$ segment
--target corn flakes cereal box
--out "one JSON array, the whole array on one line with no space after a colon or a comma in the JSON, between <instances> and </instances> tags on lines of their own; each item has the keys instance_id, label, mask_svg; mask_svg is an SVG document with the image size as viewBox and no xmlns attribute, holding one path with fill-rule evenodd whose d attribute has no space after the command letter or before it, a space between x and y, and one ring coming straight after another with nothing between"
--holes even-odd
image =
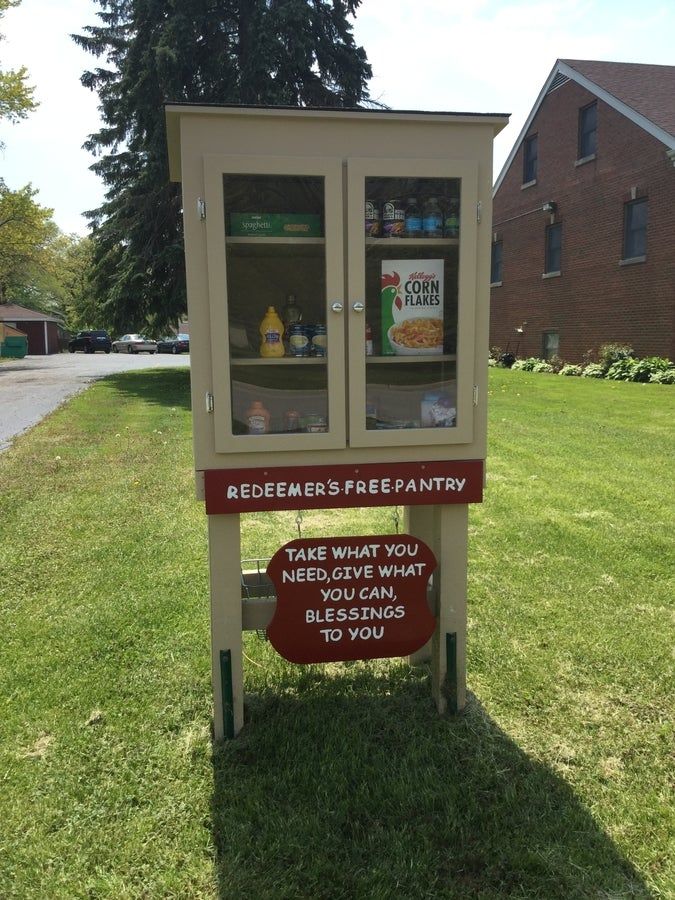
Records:
<instances>
[{"instance_id":1,"label":"corn flakes cereal box","mask_svg":"<svg viewBox=\"0 0 675 900\"><path fill-rule=\"evenodd\" d=\"M418 355L443 354L443 344L444 261L440 259L426 260L383 260L381 266L381 293L382 355Z\"/></svg>"}]
</instances>

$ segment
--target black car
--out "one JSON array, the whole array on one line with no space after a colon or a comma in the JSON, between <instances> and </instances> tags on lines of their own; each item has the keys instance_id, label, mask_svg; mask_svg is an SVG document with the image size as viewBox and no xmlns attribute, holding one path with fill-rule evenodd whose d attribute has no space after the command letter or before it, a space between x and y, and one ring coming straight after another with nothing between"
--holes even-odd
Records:
<instances>
[{"instance_id":1,"label":"black car","mask_svg":"<svg viewBox=\"0 0 675 900\"><path fill-rule=\"evenodd\" d=\"M68 344L69 352L73 353L77 351L82 351L86 353L93 353L97 351L102 351L110 354L112 345L111 339L108 333L103 330L79 331L75 337L70 340Z\"/></svg>"},{"instance_id":2,"label":"black car","mask_svg":"<svg viewBox=\"0 0 675 900\"><path fill-rule=\"evenodd\" d=\"M157 352L162 353L162 352L175 354L185 352L189 352L189 335L185 334L177 334L179 335L165 337L157 341Z\"/></svg>"}]
</instances>

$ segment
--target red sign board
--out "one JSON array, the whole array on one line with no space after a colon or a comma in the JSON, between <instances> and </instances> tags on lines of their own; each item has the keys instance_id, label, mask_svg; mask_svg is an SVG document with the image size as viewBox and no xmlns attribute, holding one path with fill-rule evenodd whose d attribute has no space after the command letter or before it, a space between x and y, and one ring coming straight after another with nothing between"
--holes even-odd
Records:
<instances>
[{"instance_id":1,"label":"red sign board","mask_svg":"<svg viewBox=\"0 0 675 900\"><path fill-rule=\"evenodd\" d=\"M483 489L483 462L479 460L445 461L302 466L220 469L204 471L206 514L223 514L272 510L342 508L371 506L422 505L481 502Z\"/></svg>"},{"instance_id":2,"label":"red sign board","mask_svg":"<svg viewBox=\"0 0 675 900\"><path fill-rule=\"evenodd\" d=\"M269 563L267 573L275 585L277 598L276 610L267 632L270 642L283 657L294 663L312 663L405 656L421 648L433 634L435 621L427 602L427 586L437 563L431 549L417 538L405 534L294 540L278 550Z\"/></svg>"}]
</instances>

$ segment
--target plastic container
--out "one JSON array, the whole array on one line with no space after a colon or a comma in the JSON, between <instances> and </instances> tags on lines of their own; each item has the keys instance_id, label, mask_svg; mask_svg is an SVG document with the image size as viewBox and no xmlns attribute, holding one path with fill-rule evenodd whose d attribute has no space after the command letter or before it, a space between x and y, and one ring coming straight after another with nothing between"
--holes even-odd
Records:
<instances>
[{"instance_id":1,"label":"plastic container","mask_svg":"<svg viewBox=\"0 0 675 900\"><path fill-rule=\"evenodd\" d=\"M426 238L441 238L443 235L443 214L436 197L433 197L428 199L424 205L422 219L423 236Z\"/></svg>"},{"instance_id":2,"label":"plastic container","mask_svg":"<svg viewBox=\"0 0 675 900\"><path fill-rule=\"evenodd\" d=\"M422 237L423 231L422 214L416 198L408 198L405 210L404 231L406 238L418 238Z\"/></svg>"},{"instance_id":3,"label":"plastic container","mask_svg":"<svg viewBox=\"0 0 675 900\"><path fill-rule=\"evenodd\" d=\"M270 413L259 400L254 400L245 413L246 419L248 434L265 434L269 432L270 426Z\"/></svg>"},{"instance_id":4,"label":"plastic container","mask_svg":"<svg viewBox=\"0 0 675 900\"><path fill-rule=\"evenodd\" d=\"M283 342L284 327L283 323L274 306L269 306L266 313L261 322L259 329L261 336L260 353L261 357L270 358L276 358L285 356L285 350Z\"/></svg>"}]
</instances>

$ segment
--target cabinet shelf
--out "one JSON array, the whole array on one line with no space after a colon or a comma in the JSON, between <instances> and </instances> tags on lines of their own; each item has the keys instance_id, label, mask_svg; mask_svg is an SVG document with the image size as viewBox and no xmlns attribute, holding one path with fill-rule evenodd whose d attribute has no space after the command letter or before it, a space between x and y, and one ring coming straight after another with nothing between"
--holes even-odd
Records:
<instances>
[{"instance_id":1,"label":"cabinet shelf","mask_svg":"<svg viewBox=\"0 0 675 900\"><path fill-rule=\"evenodd\" d=\"M279 365L286 366L326 365L327 361L327 357L280 357L276 358L256 357L239 357L230 359L232 367L241 366L275 366Z\"/></svg>"},{"instance_id":2,"label":"cabinet shelf","mask_svg":"<svg viewBox=\"0 0 675 900\"><path fill-rule=\"evenodd\" d=\"M226 239L226 245L229 251L239 257L255 257L260 258L273 256L294 257L321 256L325 247L325 238L319 237L314 238L270 237L228 237Z\"/></svg>"},{"instance_id":3,"label":"cabinet shelf","mask_svg":"<svg viewBox=\"0 0 675 900\"><path fill-rule=\"evenodd\" d=\"M457 358L455 354L428 354L430 355L406 356L389 355L385 356L368 356L366 359L366 365L396 364L396 365L403 364L403 365L451 362L455 362Z\"/></svg>"},{"instance_id":4,"label":"cabinet shelf","mask_svg":"<svg viewBox=\"0 0 675 900\"><path fill-rule=\"evenodd\" d=\"M398 237L394 238L365 238L366 246L399 248L404 247L425 247L436 246L440 247L459 246L459 238L413 238Z\"/></svg>"}]
</instances>

